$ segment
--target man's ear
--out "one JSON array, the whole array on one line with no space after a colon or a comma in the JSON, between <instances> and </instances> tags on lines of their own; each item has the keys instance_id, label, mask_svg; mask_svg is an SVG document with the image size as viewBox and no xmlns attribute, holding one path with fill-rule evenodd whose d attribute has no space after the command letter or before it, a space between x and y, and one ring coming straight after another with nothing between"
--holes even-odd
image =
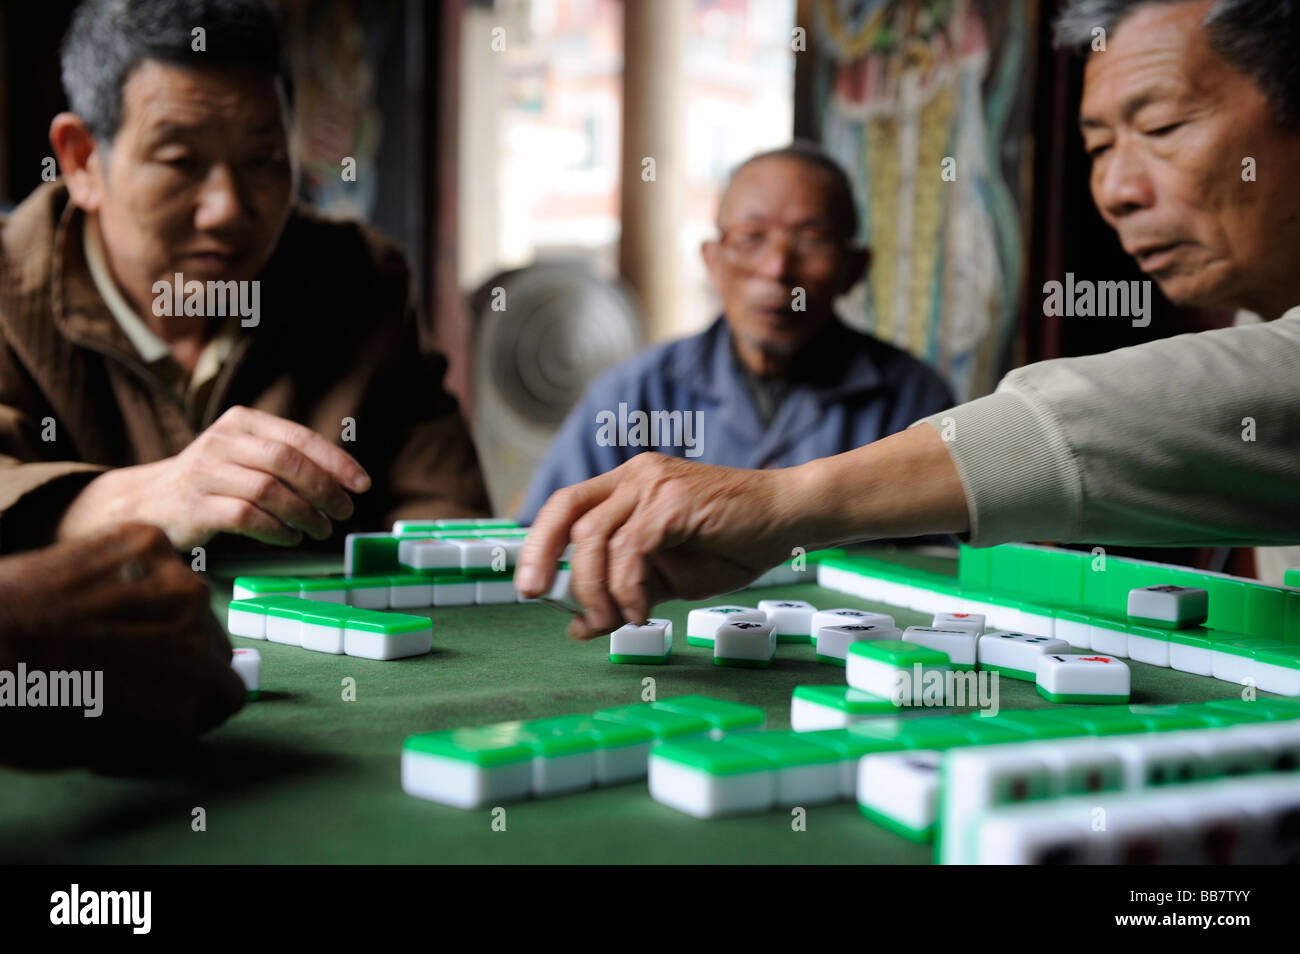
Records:
<instances>
[{"instance_id":1,"label":"man's ear","mask_svg":"<svg viewBox=\"0 0 1300 954\"><path fill-rule=\"evenodd\" d=\"M99 148L94 136L79 116L70 112L62 112L52 119L49 136L72 201L87 212L97 212L102 201L104 171L102 167L104 152Z\"/></svg>"},{"instance_id":2,"label":"man's ear","mask_svg":"<svg viewBox=\"0 0 1300 954\"><path fill-rule=\"evenodd\" d=\"M712 279L715 275L721 263L721 244L716 240L710 239L702 242L700 246L700 254L707 271Z\"/></svg>"},{"instance_id":3,"label":"man's ear","mask_svg":"<svg viewBox=\"0 0 1300 954\"><path fill-rule=\"evenodd\" d=\"M872 253L867 247L850 249L846 251L837 294L841 295L846 294L867 274L872 258Z\"/></svg>"}]
</instances>

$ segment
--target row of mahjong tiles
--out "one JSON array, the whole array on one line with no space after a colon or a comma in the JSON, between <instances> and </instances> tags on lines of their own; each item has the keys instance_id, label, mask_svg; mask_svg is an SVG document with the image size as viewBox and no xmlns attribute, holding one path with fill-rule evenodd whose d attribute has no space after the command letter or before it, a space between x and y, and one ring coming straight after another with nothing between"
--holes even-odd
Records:
<instances>
[{"instance_id":1,"label":"row of mahjong tiles","mask_svg":"<svg viewBox=\"0 0 1300 954\"><path fill-rule=\"evenodd\" d=\"M992 607L985 615L1002 628L1024 629L1014 622L1018 614L1054 616L1058 621L1076 622L1125 620L1130 592L1159 585L1205 590L1210 596L1205 626L1208 631L1300 643L1300 589L1267 585L1258 581L1212 572L1105 555L1098 547L1092 553L1016 543L986 548L960 547L956 577L904 567L892 562L856 554L838 554L821 562L855 575L875 577L886 589L905 593L918 587ZM1300 583L1300 571L1288 578Z\"/></svg>"},{"instance_id":2,"label":"row of mahjong tiles","mask_svg":"<svg viewBox=\"0 0 1300 954\"><path fill-rule=\"evenodd\" d=\"M298 646L313 651L392 661L429 652L432 647L432 622L426 617L380 611L385 610L530 602L515 594L512 573L483 572L474 568L440 569L431 575L406 566L408 572L390 575L308 577L290 576L240 576L234 580L233 599L228 608L228 630L231 635ZM397 555L410 534L446 534L442 539L473 543L502 544L513 568L524 531L509 521L456 521L398 522L391 534L350 534L347 561L352 564L352 538L393 540L396 545L392 552ZM259 698L261 655L252 648L235 649L231 664L248 689L250 699ZM800 580L800 572L785 564L766 573L753 586L776 585ZM562 600L569 598L567 566L563 563L551 596ZM471 560L482 551L465 546L459 551Z\"/></svg>"},{"instance_id":3,"label":"row of mahjong tiles","mask_svg":"<svg viewBox=\"0 0 1300 954\"><path fill-rule=\"evenodd\" d=\"M1106 608L1103 612L1083 612L1077 602L1055 608L961 587L950 576L907 570L873 558L837 556L819 562L818 584L869 600L929 612L957 610L986 617L989 627L1063 641L1073 648L1215 678L1237 684L1250 683L1263 690L1286 695L1300 695L1300 592L1239 580L1156 565L1139 565L1140 570L1163 569L1174 579L1201 579L1211 590L1171 583L1150 583L1123 593L1123 609ZM1243 632L1209 628L1221 598L1235 608L1227 614L1231 620L1244 613ZM1019 548L1040 556L1072 553L1041 548ZM1128 564L1113 557L1109 562L1112 572ZM1265 629L1282 618L1286 621L1280 630ZM1120 575L1127 583L1141 578ZM1286 613L1260 610L1281 607Z\"/></svg>"},{"instance_id":4,"label":"row of mahjong tiles","mask_svg":"<svg viewBox=\"0 0 1300 954\"><path fill-rule=\"evenodd\" d=\"M275 595L297 595L304 598L380 610L512 603L520 600L513 587L513 573L527 530L508 520L437 520L433 521L398 521L391 532L349 534L345 543L345 571L342 576L310 577L282 576L242 576L234 579L234 600L244 600ZM356 572L363 563L369 572Z\"/></svg>"},{"instance_id":5,"label":"row of mahjong tiles","mask_svg":"<svg viewBox=\"0 0 1300 954\"><path fill-rule=\"evenodd\" d=\"M906 719L884 718L842 729L807 732L766 731L762 709L696 695L575 715L410 735L402 749L401 785L411 795L465 809L530 797L546 797L648 777L649 794L659 802L701 819L854 799L864 817L915 841L927 841L939 829L965 830L991 808L1027 800L1121 793L1249 775L1287 774L1292 795L1300 797L1300 703L1284 700L1227 700L1202 704L1006 711L990 718L977 714ZM939 794L949 761L960 778L942 805Z\"/></svg>"},{"instance_id":6,"label":"row of mahjong tiles","mask_svg":"<svg viewBox=\"0 0 1300 954\"><path fill-rule=\"evenodd\" d=\"M1300 787L1287 775L1213 779L1168 789L1150 789L1045 800L993 807L976 817L967 825L962 863L985 865L1150 865L1154 864L1293 865L1300 863L1300 844L1295 834L1300 808Z\"/></svg>"},{"instance_id":7,"label":"row of mahjong tiles","mask_svg":"<svg viewBox=\"0 0 1300 954\"><path fill-rule=\"evenodd\" d=\"M434 572L445 569L489 568L508 571L513 566L528 529L499 522L489 525L445 524L441 522L397 521L392 531L348 533L344 545L344 577L417 571ZM797 557L762 574L751 586L764 586L798 582L811 577L809 571L821 558L846 553L842 550L829 550ZM558 562L566 563L572 547L567 547Z\"/></svg>"},{"instance_id":8,"label":"row of mahjong tiles","mask_svg":"<svg viewBox=\"0 0 1300 954\"><path fill-rule=\"evenodd\" d=\"M346 655L377 660L392 660L427 654L432 650L432 621L424 616L388 612L280 595L273 595L229 603L227 627L231 635L295 646L323 653Z\"/></svg>"},{"instance_id":9,"label":"row of mahjong tiles","mask_svg":"<svg viewBox=\"0 0 1300 954\"><path fill-rule=\"evenodd\" d=\"M1150 736L1054 740L1050 746L1030 743L950 750L941 757L925 800L913 797L918 779L911 765L897 756L866 756L859 767L859 811L904 836L914 822L934 834L936 860L949 864L994 863L1252 864L1300 861L1300 774L1294 770L1300 754L1300 720L1294 720L1214 729L1186 730ZM1049 819L1059 827L1054 834L1043 827Z\"/></svg>"},{"instance_id":10,"label":"row of mahjong tiles","mask_svg":"<svg viewBox=\"0 0 1300 954\"><path fill-rule=\"evenodd\" d=\"M241 600L273 595L297 595L313 600L341 603L375 609L402 609L508 603L520 600L513 588L513 576L526 530L519 528L503 530L494 526L475 529L462 527L439 531L409 530L391 533L349 533L345 546L344 574L320 577L278 576L240 576L234 582L234 599ZM751 588L801 582L804 570L789 563L774 567L751 584ZM568 597L568 552L566 547L551 597L561 599Z\"/></svg>"},{"instance_id":11,"label":"row of mahjong tiles","mask_svg":"<svg viewBox=\"0 0 1300 954\"><path fill-rule=\"evenodd\" d=\"M1042 710L1010 711L987 722L978 715L874 721L839 730L798 733L730 733L719 739L680 739L652 749L648 768L651 797L701 819L855 798L864 817L914 841L928 841L942 822L938 798L946 759L963 758L948 798L957 829L989 805L1086 793L1139 790L1146 787L1249 774L1287 773L1300 791L1300 708L1263 705L1229 703L1160 708L1154 719L1141 706L1110 719L1086 713L1076 722Z\"/></svg>"},{"instance_id":12,"label":"row of mahjong tiles","mask_svg":"<svg viewBox=\"0 0 1300 954\"><path fill-rule=\"evenodd\" d=\"M533 601L521 597L514 588L513 573L441 570L430 575L417 572L387 575L303 577L299 576L239 576L234 579L232 605L273 597L296 597L307 602L336 604L374 610L435 608L456 606L495 605ZM557 580L549 595L555 599L570 600L567 565L562 563ZM785 578L773 576L770 586L789 581Z\"/></svg>"}]
</instances>

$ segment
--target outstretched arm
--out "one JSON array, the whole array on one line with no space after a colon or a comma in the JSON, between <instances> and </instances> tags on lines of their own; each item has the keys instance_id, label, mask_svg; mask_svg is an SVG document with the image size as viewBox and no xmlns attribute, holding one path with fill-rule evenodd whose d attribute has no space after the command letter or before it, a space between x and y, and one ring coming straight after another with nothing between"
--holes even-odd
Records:
<instances>
[{"instance_id":1,"label":"outstretched arm","mask_svg":"<svg viewBox=\"0 0 1300 954\"><path fill-rule=\"evenodd\" d=\"M735 589L787 556L794 545L807 549L890 536L961 531L976 545L1038 539L1145 545L1265 545L1300 541L1300 510L1294 493L1300 478L1300 308L1272 322L1162 340L1102 355L1042 362L1008 374L996 393L931 417L925 423L856 450L782 471L747 472L643 455L612 472L556 493L541 512L525 547L518 579L526 596L544 588L566 543L573 541L574 594L588 611L570 630L579 639L646 616L656 600L698 597Z\"/></svg>"},{"instance_id":2,"label":"outstretched arm","mask_svg":"<svg viewBox=\"0 0 1300 954\"><path fill-rule=\"evenodd\" d=\"M811 550L849 541L967 530L965 494L944 442L932 427L921 425L847 453L783 470L752 471L704 465L655 454L640 454L613 471L555 493L539 514L525 545L515 581L526 597L546 592L563 549L572 540L574 595L588 612L569 626L572 638L587 639L627 622L644 620L655 603L672 598L697 598L737 588L788 556L795 545Z\"/></svg>"}]
</instances>

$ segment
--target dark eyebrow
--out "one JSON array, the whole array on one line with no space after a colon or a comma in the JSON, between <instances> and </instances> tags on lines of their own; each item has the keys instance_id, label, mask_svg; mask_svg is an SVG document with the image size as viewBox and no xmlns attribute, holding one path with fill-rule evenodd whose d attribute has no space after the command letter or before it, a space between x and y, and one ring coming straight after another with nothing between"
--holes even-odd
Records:
<instances>
[{"instance_id":1,"label":"dark eyebrow","mask_svg":"<svg viewBox=\"0 0 1300 954\"><path fill-rule=\"evenodd\" d=\"M1178 99L1174 94L1163 94L1159 88L1152 87L1143 90L1125 100L1122 104L1120 110L1120 116L1123 121L1128 122L1145 107L1160 99ZM1079 129L1084 132L1090 129L1105 128L1107 124L1097 119L1081 115L1079 119Z\"/></svg>"}]
</instances>

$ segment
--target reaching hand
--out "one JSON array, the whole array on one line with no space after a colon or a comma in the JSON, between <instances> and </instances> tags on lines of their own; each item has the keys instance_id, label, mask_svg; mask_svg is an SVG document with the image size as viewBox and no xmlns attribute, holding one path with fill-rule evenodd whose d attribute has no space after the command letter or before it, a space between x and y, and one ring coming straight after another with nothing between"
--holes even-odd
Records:
<instances>
[{"instance_id":1,"label":"reaching hand","mask_svg":"<svg viewBox=\"0 0 1300 954\"><path fill-rule=\"evenodd\" d=\"M162 528L177 550L203 544L220 531L241 534L268 543L289 546L300 544L303 532L316 539L326 539L332 531L331 520L347 519L354 510L347 489L357 494L370 488L370 478L351 456L302 425L253 409L233 406L178 455L155 463L112 470L91 481L66 510L58 529L58 539L73 539L125 521L142 521Z\"/></svg>"},{"instance_id":2,"label":"reaching hand","mask_svg":"<svg viewBox=\"0 0 1300 954\"><path fill-rule=\"evenodd\" d=\"M646 620L654 603L673 598L697 598L741 587L772 566L788 558L795 539L790 503L790 471L751 471L700 464L652 453L641 453L611 472L556 492L539 513L525 544L515 582L524 596L542 595L550 584L557 561L571 539L574 546L572 557L574 596L587 610L586 617L572 622L569 632L574 639L589 639L625 623Z\"/></svg>"},{"instance_id":3,"label":"reaching hand","mask_svg":"<svg viewBox=\"0 0 1300 954\"><path fill-rule=\"evenodd\" d=\"M945 442L932 426L915 426L864 447L787 469L751 471L700 464L645 452L607 473L553 494L530 529L516 575L516 586L528 598L546 593L565 545L572 542L573 594L587 612L569 627L570 636L585 640L628 622L643 622L656 602L673 598L697 599L739 588L775 564L789 558L795 545L808 550L860 540L968 530L970 521L964 488Z\"/></svg>"}]
</instances>

